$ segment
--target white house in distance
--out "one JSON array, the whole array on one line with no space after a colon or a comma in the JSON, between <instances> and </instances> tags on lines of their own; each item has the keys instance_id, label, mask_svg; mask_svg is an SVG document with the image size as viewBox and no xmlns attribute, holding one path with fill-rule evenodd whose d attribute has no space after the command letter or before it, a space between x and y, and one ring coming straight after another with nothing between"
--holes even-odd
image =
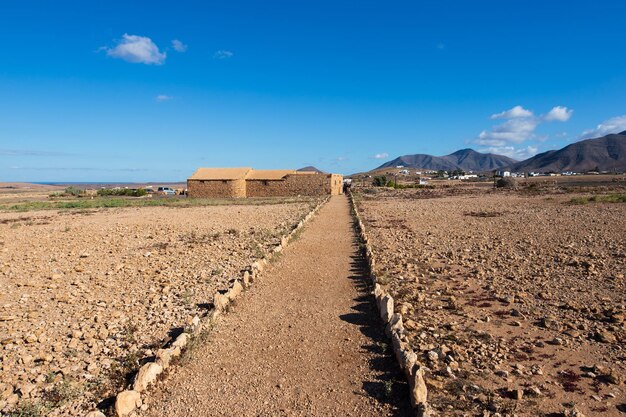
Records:
<instances>
[{"instance_id":1,"label":"white house in distance","mask_svg":"<svg viewBox=\"0 0 626 417\"><path fill-rule=\"evenodd\" d=\"M477 179L478 177L478 175L476 174L468 174L460 176L460 179L465 179L463 180L472 179Z\"/></svg>"}]
</instances>

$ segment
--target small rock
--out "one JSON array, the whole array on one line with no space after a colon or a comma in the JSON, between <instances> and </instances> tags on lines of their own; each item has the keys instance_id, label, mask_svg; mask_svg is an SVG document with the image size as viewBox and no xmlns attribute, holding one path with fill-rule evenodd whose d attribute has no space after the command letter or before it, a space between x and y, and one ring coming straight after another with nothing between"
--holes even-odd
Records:
<instances>
[{"instance_id":1,"label":"small rock","mask_svg":"<svg viewBox=\"0 0 626 417\"><path fill-rule=\"evenodd\" d=\"M554 338L548 342L549 344L554 345L562 345L563 343L563 339L559 338L560 337L556 337Z\"/></svg>"},{"instance_id":2,"label":"small rock","mask_svg":"<svg viewBox=\"0 0 626 417\"><path fill-rule=\"evenodd\" d=\"M115 412L118 417L126 417L137 408L141 406L141 397L139 392L132 390L128 390L120 393L117 396L115 404Z\"/></svg>"},{"instance_id":3,"label":"small rock","mask_svg":"<svg viewBox=\"0 0 626 417\"><path fill-rule=\"evenodd\" d=\"M564 412L563 413L564 417L586 417L584 414L575 408L571 409Z\"/></svg>"},{"instance_id":4,"label":"small rock","mask_svg":"<svg viewBox=\"0 0 626 417\"><path fill-rule=\"evenodd\" d=\"M190 336L186 333L181 333L172 344L172 347L178 347L182 349L183 348L187 345L189 337Z\"/></svg>"},{"instance_id":5,"label":"small rock","mask_svg":"<svg viewBox=\"0 0 626 417\"><path fill-rule=\"evenodd\" d=\"M153 363L148 363L142 366L136 376L133 388L135 391L140 392L144 391L148 386L155 382L159 374L163 371L163 367L157 363L151 362Z\"/></svg>"},{"instance_id":6,"label":"small rock","mask_svg":"<svg viewBox=\"0 0 626 417\"><path fill-rule=\"evenodd\" d=\"M424 406L427 401L427 387L424 378L424 369L418 365L415 365L412 376L411 381L411 400L413 407Z\"/></svg>"},{"instance_id":7,"label":"small rock","mask_svg":"<svg viewBox=\"0 0 626 417\"><path fill-rule=\"evenodd\" d=\"M380 304L380 314L382 319L384 323L388 323L391 319L394 313L394 301L391 296L387 294L381 299Z\"/></svg>"},{"instance_id":8,"label":"small rock","mask_svg":"<svg viewBox=\"0 0 626 417\"><path fill-rule=\"evenodd\" d=\"M231 289L229 290L227 294L228 298L232 301L236 299L241 293L243 289L243 287L239 281L240 280L236 280L233 284Z\"/></svg>"},{"instance_id":9,"label":"small rock","mask_svg":"<svg viewBox=\"0 0 626 417\"><path fill-rule=\"evenodd\" d=\"M610 332L605 330L601 330L595 334L595 337L599 342L613 344L617 342L617 339L614 334Z\"/></svg>"}]
</instances>

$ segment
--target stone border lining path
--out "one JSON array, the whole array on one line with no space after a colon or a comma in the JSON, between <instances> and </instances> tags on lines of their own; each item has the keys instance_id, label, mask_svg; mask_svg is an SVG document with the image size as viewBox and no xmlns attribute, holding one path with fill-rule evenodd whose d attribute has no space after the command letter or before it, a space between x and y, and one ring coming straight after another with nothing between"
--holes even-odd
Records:
<instances>
[{"instance_id":1,"label":"stone border lining path","mask_svg":"<svg viewBox=\"0 0 626 417\"><path fill-rule=\"evenodd\" d=\"M126 417L142 406L142 398L147 395L149 386L155 383L160 374L171 366L173 359L179 357L191 340L205 330L210 329L219 317L226 312L229 304L233 301L258 278L266 265L285 248L294 237L303 227L319 210L325 204L329 201L330 197L327 197L314 208L287 234L281 237L281 241L271 252L244 269L240 278L233 279L229 288L218 292L214 296L213 309L202 317L196 315L192 320L187 329L177 336L175 340L158 350L154 358L145 363L138 369L132 385L118 394L115 401L114 408L115 415L119 417ZM86 413L86 417L106 417L101 411L96 410Z\"/></svg>"},{"instance_id":2,"label":"stone border lining path","mask_svg":"<svg viewBox=\"0 0 626 417\"><path fill-rule=\"evenodd\" d=\"M426 417L430 414L427 399L427 389L424 377L424 368L418 363L416 354L411 347L405 334L402 313L394 313L394 299L377 280L375 272L376 268L375 256L352 194L349 195L351 207L356 220L357 231L364 246L364 253L367 264L369 266L370 278L374 287L374 294L381 318L386 325L385 333L391 340L395 357L406 376L409 384L411 405L416 409L418 416Z\"/></svg>"},{"instance_id":3,"label":"stone border lining path","mask_svg":"<svg viewBox=\"0 0 626 417\"><path fill-rule=\"evenodd\" d=\"M393 351L380 320L362 248L348 198L341 196L332 198L308 224L299 238L283 252L278 262L272 262L263 272L263 278L233 304L211 330L210 337L200 336L185 356L184 367L164 377L151 392L139 415L151 417L197 415L266 417L277 416L414 416L407 391L408 385L393 356Z\"/></svg>"}]
</instances>

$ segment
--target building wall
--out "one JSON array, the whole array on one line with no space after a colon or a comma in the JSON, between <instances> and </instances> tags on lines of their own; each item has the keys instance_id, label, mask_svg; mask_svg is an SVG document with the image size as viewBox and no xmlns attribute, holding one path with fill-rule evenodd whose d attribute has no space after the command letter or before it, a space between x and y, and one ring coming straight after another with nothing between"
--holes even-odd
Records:
<instances>
[{"instance_id":1,"label":"building wall","mask_svg":"<svg viewBox=\"0 0 626 417\"><path fill-rule=\"evenodd\" d=\"M243 178L239 180L187 180L188 196L192 198L246 198L246 182Z\"/></svg>"},{"instance_id":2,"label":"building wall","mask_svg":"<svg viewBox=\"0 0 626 417\"><path fill-rule=\"evenodd\" d=\"M339 195L343 194L343 176L338 174L331 174L331 195Z\"/></svg>"},{"instance_id":3,"label":"building wall","mask_svg":"<svg viewBox=\"0 0 626 417\"><path fill-rule=\"evenodd\" d=\"M246 180L246 193L248 197L278 197L303 195L308 196L335 195L341 194L343 189L343 176L335 174L297 174L290 175L280 180Z\"/></svg>"}]
</instances>

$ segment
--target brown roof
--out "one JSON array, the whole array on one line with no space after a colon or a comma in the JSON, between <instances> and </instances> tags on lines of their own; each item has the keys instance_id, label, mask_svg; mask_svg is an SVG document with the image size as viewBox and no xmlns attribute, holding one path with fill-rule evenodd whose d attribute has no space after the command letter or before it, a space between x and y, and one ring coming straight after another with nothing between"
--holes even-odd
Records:
<instances>
[{"instance_id":1,"label":"brown roof","mask_svg":"<svg viewBox=\"0 0 626 417\"><path fill-rule=\"evenodd\" d=\"M198 168L192 175L189 179L192 180L231 180L244 179L249 172L253 169L249 167L240 167L238 168Z\"/></svg>"},{"instance_id":2,"label":"brown roof","mask_svg":"<svg viewBox=\"0 0 626 417\"><path fill-rule=\"evenodd\" d=\"M189 179L192 180L236 180L240 179L253 180L281 180L288 175L314 175L318 173L314 172L306 172L291 170L255 170L249 167L242 167L238 168L198 168Z\"/></svg>"},{"instance_id":3,"label":"brown roof","mask_svg":"<svg viewBox=\"0 0 626 417\"><path fill-rule=\"evenodd\" d=\"M293 170L251 170L246 177L247 180L279 180L283 179L283 178L288 175L297 173Z\"/></svg>"}]
</instances>

